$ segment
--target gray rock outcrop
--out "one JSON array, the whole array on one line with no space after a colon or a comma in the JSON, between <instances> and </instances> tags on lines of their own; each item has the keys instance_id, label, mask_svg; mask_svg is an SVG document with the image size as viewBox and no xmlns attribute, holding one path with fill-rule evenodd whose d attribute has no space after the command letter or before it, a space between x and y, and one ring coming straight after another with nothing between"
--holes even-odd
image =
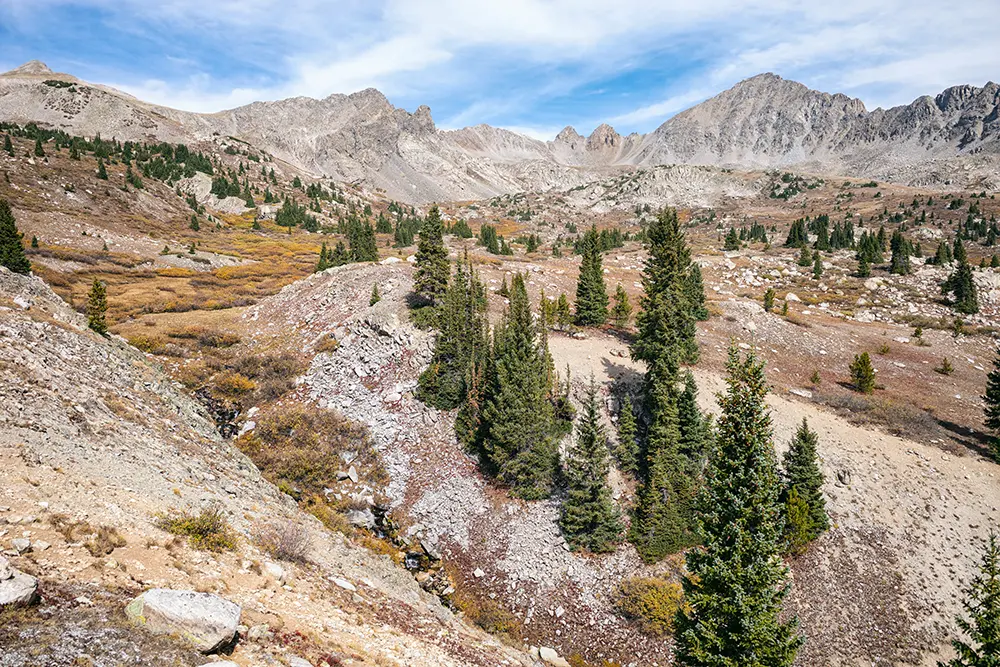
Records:
<instances>
[{"instance_id":1,"label":"gray rock outcrop","mask_svg":"<svg viewBox=\"0 0 1000 667\"><path fill-rule=\"evenodd\" d=\"M4 556L0 556L0 609L7 607L16 607L29 605L34 602L37 596L38 580L34 577L20 571L12 566Z\"/></svg>"},{"instance_id":2,"label":"gray rock outcrop","mask_svg":"<svg viewBox=\"0 0 1000 667\"><path fill-rule=\"evenodd\" d=\"M126 616L134 623L156 634L176 635L204 653L212 653L231 643L235 638L241 615L241 606L213 594L167 589L152 589L133 599L125 609Z\"/></svg>"}]
</instances>

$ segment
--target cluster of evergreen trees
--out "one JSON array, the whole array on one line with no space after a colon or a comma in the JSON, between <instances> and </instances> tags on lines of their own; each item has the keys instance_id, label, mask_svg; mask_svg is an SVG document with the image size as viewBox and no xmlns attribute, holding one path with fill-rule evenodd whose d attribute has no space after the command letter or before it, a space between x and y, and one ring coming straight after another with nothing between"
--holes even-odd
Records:
<instances>
[{"instance_id":1,"label":"cluster of evergreen trees","mask_svg":"<svg viewBox=\"0 0 1000 667\"><path fill-rule=\"evenodd\" d=\"M22 235L17 229L15 219L9 203L6 199L0 199L0 265L15 273L28 274L31 270L31 265L24 252Z\"/></svg>"}]
</instances>

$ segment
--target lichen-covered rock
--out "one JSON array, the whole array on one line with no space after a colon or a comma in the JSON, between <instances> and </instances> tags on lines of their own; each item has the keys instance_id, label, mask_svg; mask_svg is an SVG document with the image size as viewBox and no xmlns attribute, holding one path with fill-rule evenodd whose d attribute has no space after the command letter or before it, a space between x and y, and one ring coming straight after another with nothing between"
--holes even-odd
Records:
<instances>
[{"instance_id":1,"label":"lichen-covered rock","mask_svg":"<svg viewBox=\"0 0 1000 667\"><path fill-rule=\"evenodd\" d=\"M126 616L133 622L156 634L176 635L204 653L212 653L231 643L235 637L241 616L241 606L213 594L165 589L151 589L134 599L126 608Z\"/></svg>"}]
</instances>

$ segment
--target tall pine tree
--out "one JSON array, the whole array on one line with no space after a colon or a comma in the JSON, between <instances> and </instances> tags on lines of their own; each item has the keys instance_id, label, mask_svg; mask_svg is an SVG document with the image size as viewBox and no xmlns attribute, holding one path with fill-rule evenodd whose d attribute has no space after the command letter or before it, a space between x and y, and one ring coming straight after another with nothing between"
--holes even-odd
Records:
<instances>
[{"instance_id":1,"label":"tall pine tree","mask_svg":"<svg viewBox=\"0 0 1000 667\"><path fill-rule=\"evenodd\" d=\"M684 362L694 362L698 355L695 325L696 304L687 280L691 266L690 253L679 225L676 210L668 208L662 211L648 227L649 255L643 270L642 281L644 292L641 302L642 309L636 319L638 332L632 347L632 358L645 362L648 367L660 359L667 347L678 350L677 360Z\"/></svg>"},{"instance_id":2,"label":"tall pine tree","mask_svg":"<svg viewBox=\"0 0 1000 667\"><path fill-rule=\"evenodd\" d=\"M626 394L623 398L619 409L618 430L618 444L615 453L622 471L634 474L639 470L639 455L637 437L637 427L632 398Z\"/></svg>"},{"instance_id":3,"label":"tall pine tree","mask_svg":"<svg viewBox=\"0 0 1000 667\"><path fill-rule=\"evenodd\" d=\"M450 268L448 253L443 240L443 226L438 206L432 206L420 229L418 248L416 254L416 273L413 290L427 303L436 306L442 302L448 287Z\"/></svg>"},{"instance_id":4,"label":"tall pine tree","mask_svg":"<svg viewBox=\"0 0 1000 667\"><path fill-rule=\"evenodd\" d=\"M680 434L679 446L681 454L686 458L688 474L694 478L700 477L707 452L706 448L708 441L705 420L697 404L697 387L692 373L688 370L684 375L684 390L678 394L678 423Z\"/></svg>"},{"instance_id":5,"label":"tall pine tree","mask_svg":"<svg viewBox=\"0 0 1000 667\"><path fill-rule=\"evenodd\" d=\"M32 267L25 255L22 240L22 235L18 232L14 216L8 201L0 198L0 264L15 273L28 274Z\"/></svg>"},{"instance_id":6,"label":"tall pine tree","mask_svg":"<svg viewBox=\"0 0 1000 667\"><path fill-rule=\"evenodd\" d=\"M628 327L630 323L632 314L632 306L628 294L620 283L616 286L616 291L614 296L615 304L612 310L611 314L614 326L620 329Z\"/></svg>"},{"instance_id":7,"label":"tall pine tree","mask_svg":"<svg viewBox=\"0 0 1000 667\"><path fill-rule=\"evenodd\" d=\"M607 478L609 468L607 440L598 411L596 382L591 378L578 426L575 446L570 449L566 463L567 494L562 504L560 525L571 548L585 548L594 553L612 551L620 540L623 529L618 508L612 500Z\"/></svg>"},{"instance_id":8,"label":"tall pine tree","mask_svg":"<svg viewBox=\"0 0 1000 667\"><path fill-rule=\"evenodd\" d=\"M988 373L986 382L985 393L982 397L984 404L985 425L994 432L992 447L994 458L1000 462L1000 351L997 351L993 364L993 369Z\"/></svg>"},{"instance_id":9,"label":"tall pine tree","mask_svg":"<svg viewBox=\"0 0 1000 667\"><path fill-rule=\"evenodd\" d=\"M550 379L549 361L540 328L533 318L523 276L516 273L512 281L510 302L503 321L494 329L492 354L487 372L481 415L480 442L488 463L502 482L508 485L514 495L526 500L540 499L550 495L558 459L557 443L554 437L552 407L549 401Z\"/></svg>"},{"instance_id":10,"label":"tall pine tree","mask_svg":"<svg viewBox=\"0 0 1000 667\"><path fill-rule=\"evenodd\" d=\"M582 243L582 257L576 291L576 324L583 326L599 326L604 324L608 317L608 298L603 273L601 239L594 225L585 233Z\"/></svg>"},{"instance_id":11,"label":"tall pine tree","mask_svg":"<svg viewBox=\"0 0 1000 667\"><path fill-rule=\"evenodd\" d=\"M441 307L440 325L431 362L419 378L417 396L423 401L440 409L450 410L461 406L467 397L472 376L476 368L480 368L486 356L486 301L485 290L466 255L465 261L458 263Z\"/></svg>"},{"instance_id":12,"label":"tall pine tree","mask_svg":"<svg viewBox=\"0 0 1000 667\"><path fill-rule=\"evenodd\" d=\"M802 640L796 633L797 621L781 619L781 605L788 592L787 569L780 559L784 521L779 498L781 488L771 436L771 422L765 403L767 388L762 365L751 352L744 360L735 345L729 351L727 393L719 398L722 411L717 436L706 470L706 483L699 498L698 529L704 548L687 551L688 576L684 580L685 605L678 611L675 634L677 664L689 667L783 667L792 665Z\"/></svg>"}]
</instances>

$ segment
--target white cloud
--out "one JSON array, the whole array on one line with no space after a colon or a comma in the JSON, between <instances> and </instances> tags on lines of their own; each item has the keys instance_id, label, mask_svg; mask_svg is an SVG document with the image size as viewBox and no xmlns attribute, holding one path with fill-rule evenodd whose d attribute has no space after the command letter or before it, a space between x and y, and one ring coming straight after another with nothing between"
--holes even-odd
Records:
<instances>
[{"instance_id":1,"label":"white cloud","mask_svg":"<svg viewBox=\"0 0 1000 667\"><path fill-rule=\"evenodd\" d=\"M170 36L209 38L231 50L225 57L252 64L260 74L254 81L204 62L178 80L158 73L158 79L131 79L139 65L115 63L123 69L110 79L132 94L165 105L209 112L255 100L302 95L317 97L375 86L390 96L408 100L447 99L446 127L483 122L540 130L554 114L538 114L549 101L573 95L591 83L607 90L599 112L627 130L649 130L671 115L747 77L769 70L815 87L859 95L869 103L896 104L959 82L979 83L1000 76L1000 53L993 34L1000 21L1000 1L969 0L945 6L934 0L840 0L835 4L801 0L673 0L669 2L619 0L611 7L603 0L513 0L473 2L466 0L218 0L35 0L31 3L0 3L0 19L25 31L43 30L49 17L62 6L97 8L108 15L108 23L169 45ZM663 85L633 89L628 97L620 97L616 76L643 67L663 70ZM593 95L565 123L589 126L599 123ZM199 54L182 49L171 56L199 62Z\"/></svg>"}]
</instances>

